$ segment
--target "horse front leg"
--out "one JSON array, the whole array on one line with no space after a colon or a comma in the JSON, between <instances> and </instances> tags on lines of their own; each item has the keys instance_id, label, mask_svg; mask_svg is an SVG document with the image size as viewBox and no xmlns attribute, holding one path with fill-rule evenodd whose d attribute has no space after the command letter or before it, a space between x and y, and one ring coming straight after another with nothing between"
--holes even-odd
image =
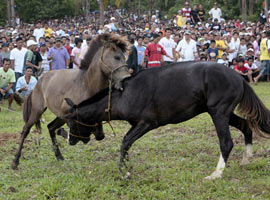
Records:
<instances>
[{"instance_id":1,"label":"horse front leg","mask_svg":"<svg viewBox=\"0 0 270 200\"><path fill-rule=\"evenodd\" d=\"M55 157L56 155L57 160L64 160L64 158L61 153L56 139L56 129L57 129L64 125L65 124L65 120L61 119L57 117L57 118L52 121L52 122L48 124L48 127L47 125L49 131L53 146L53 149L55 153Z\"/></svg>"},{"instance_id":2,"label":"horse front leg","mask_svg":"<svg viewBox=\"0 0 270 200\"><path fill-rule=\"evenodd\" d=\"M11 164L11 168L14 170L17 170L18 169L19 161L21 156L21 152L23 147L24 142L26 138L29 133L32 126L30 126L26 124L23 129L22 134L21 132L21 137L19 147L14 159L13 160Z\"/></svg>"},{"instance_id":3,"label":"horse front leg","mask_svg":"<svg viewBox=\"0 0 270 200\"><path fill-rule=\"evenodd\" d=\"M122 168L124 164L126 168L125 160L128 153L129 148L130 148L135 141L144 135L144 134L153 129L151 125L149 124L144 123L140 123L135 126L132 127L127 133L123 139L121 147L121 153L119 167L120 172L122 172Z\"/></svg>"}]
</instances>

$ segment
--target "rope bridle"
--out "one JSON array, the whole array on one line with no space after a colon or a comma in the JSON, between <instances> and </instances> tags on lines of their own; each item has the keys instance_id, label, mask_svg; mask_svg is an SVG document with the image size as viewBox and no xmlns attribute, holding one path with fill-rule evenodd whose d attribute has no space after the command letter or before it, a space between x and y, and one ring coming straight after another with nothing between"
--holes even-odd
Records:
<instances>
[{"instance_id":1,"label":"rope bridle","mask_svg":"<svg viewBox=\"0 0 270 200\"><path fill-rule=\"evenodd\" d=\"M119 69L124 67L128 67L128 65L126 64L121 65L113 69L110 68L103 60L104 51L105 47L105 43L102 48L102 53L100 57L100 61L106 68L110 73L109 83L108 100L107 108L105 110L106 113L108 113L108 120L101 124L105 124L108 123L111 128L113 132L114 136L116 136L115 132L112 125L111 124L111 95L112 89L113 73ZM95 123L94 125L84 123L80 121L79 122L78 111L76 107L76 115L77 119L73 121L75 121L76 122L78 131L79 131L79 135L74 135L76 134L69 133L71 136L83 139L90 139L90 135L93 133L90 133L89 137L87 137L81 136L79 126L79 124L88 127L95 127L97 130L97 128L99 125L99 123Z\"/></svg>"}]
</instances>

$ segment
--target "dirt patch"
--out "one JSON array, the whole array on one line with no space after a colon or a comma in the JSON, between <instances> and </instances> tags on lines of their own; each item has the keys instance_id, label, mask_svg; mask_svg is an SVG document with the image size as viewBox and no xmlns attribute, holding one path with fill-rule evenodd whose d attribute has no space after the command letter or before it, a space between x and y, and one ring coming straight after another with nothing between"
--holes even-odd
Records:
<instances>
[{"instance_id":1,"label":"dirt patch","mask_svg":"<svg viewBox=\"0 0 270 200\"><path fill-rule=\"evenodd\" d=\"M10 141L15 141L17 143L19 142L20 134L18 133L14 134L8 133L0 133L0 146L4 146Z\"/></svg>"}]
</instances>

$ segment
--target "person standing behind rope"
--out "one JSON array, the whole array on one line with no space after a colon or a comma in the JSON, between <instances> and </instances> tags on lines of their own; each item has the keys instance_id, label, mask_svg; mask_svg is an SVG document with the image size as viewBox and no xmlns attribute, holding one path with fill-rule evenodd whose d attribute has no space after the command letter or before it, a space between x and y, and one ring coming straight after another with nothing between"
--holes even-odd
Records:
<instances>
[{"instance_id":1,"label":"person standing behind rope","mask_svg":"<svg viewBox=\"0 0 270 200\"><path fill-rule=\"evenodd\" d=\"M270 36L270 31L267 31L266 34L266 38L262 39L261 43L260 44L260 51L261 53L260 58L262 65L261 74L263 74L267 75L267 82L269 82L270 68L270 40L269 42Z\"/></svg>"}]
</instances>

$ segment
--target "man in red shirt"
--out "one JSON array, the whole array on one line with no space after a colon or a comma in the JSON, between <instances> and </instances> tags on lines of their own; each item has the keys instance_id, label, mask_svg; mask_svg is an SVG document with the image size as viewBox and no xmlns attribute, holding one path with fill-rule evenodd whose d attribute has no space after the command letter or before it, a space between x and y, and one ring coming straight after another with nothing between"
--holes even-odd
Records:
<instances>
[{"instance_id":1,"label":"man in red shirt","mask_svg":"<svg viewBox=\"0 0 270 200\"><path fill-rule=\"evenodd\" d=\"M164 55L172 59L173 61L173 58L166 53L166 52L161 45L158 44L159 40L160 40L160 36L158 34L154 34L153 37L153 42L148 45L147 46L145 52L144 57L142 60L142 67L144 64L144 59L145 57L149 58L147 59L148 63L148 67L161 67L162 55Z\"/></svg>"},{"instance_id":2,"label":"man in red shirt","mask_svg":"<svg viewBox=\"0 0 270 200\"><path fill-rule=\"evenodd\" d=\"M251 69L246 67L245 64L244 58L243 60L242 58L238 60L238 64L234 66L234 70L242 76L246 81L253 82L252 79L252 71Z\"/></svg>"}]
</instances>

